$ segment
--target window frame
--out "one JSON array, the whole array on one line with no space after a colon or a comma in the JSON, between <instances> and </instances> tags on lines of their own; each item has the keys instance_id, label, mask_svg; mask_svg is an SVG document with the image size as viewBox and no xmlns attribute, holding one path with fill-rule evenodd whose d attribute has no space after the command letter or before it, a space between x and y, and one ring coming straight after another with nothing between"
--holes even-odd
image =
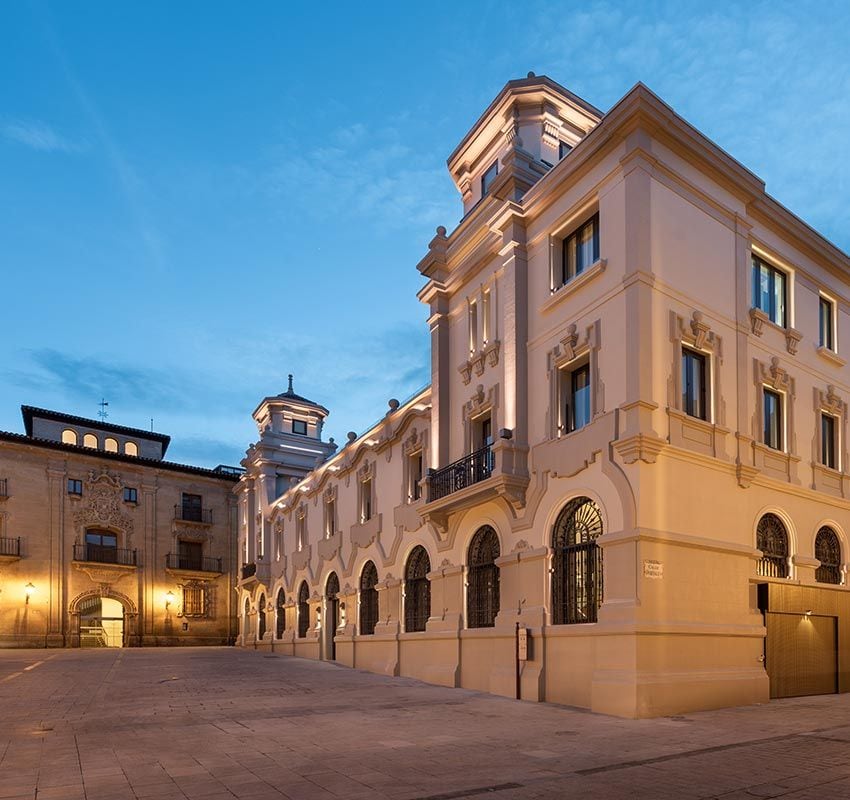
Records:
<instances>
[{"instance_id":1,"label":"window frame","mask_svg":"<svg viewBox=\"0 0 850 800\"><path fill-rule=\"evenodd\" d=\"M559 161L571 153L574 148L566 142L562 140L559 140L558 145L558 155Z\"/></svg>"},{"instance_id":2,"label":"window frame","mask_svg":"<svg viewBox=\"0 0 850 800\"><path fill-rule=\"evenodd\" d=\"M791 328L790 300L791 296L791 273L779 267L763 258L756 253L752 253L751 286L751 306L763 312L771 323L783 329ZM777 275L782 275L782 321L777 321L776 296L776 279ZM763 270L767 272L769 287L767 309L762 306L761 278Z\"/></svg>"},{"instance_id":3,"label":"window frame","mask_svg":"<svg viewBox=\"0 0 850 800\"><path fill-rule=\"evenodd\" d=\"M308 424L306 420L292 418L291 431L294 435L307 436L308 432ZM296 430L296 424L299 428L303 425L303 430Z\"/></svg>"},{"instance_id":4,"label":"window frame","mask_svg":"<svg viewBox=\"0 0 850 800\"><path fill-rule=\"evenodd\" d=\"M819 347L837 354L837 306L835 301L831 297L819 292ZM824 310L825 306L829 310L825 317Z\"/></svg>"},{"instance_id":5,"label":"window frame","mask_svg":"<svg viewBox=\"0 0 850 800\"><path fill-rule=\"evenodd\" d=\"M124 486L123 489L123 501L126 503L138 504L138 489L135 487Z\"/></svg>"},{"instance_id":6,"label":"window frame","mask_svg":"<svg viewBox=\"0 0 850 800\"><path fill-rule=\"evenodd\" d=\"M787 438L785 427L785 396L783 392L777 390L767 386L762 386L762 430L763 444L771 449L781 452L786 452L785 447ZM768 427L771 427L768 415L768 396L776 398L778 407L778 423L776 426L776 430L778 438L778 444L770 441L772 437Z\"/></svg>"},{"instance_id":7,"label":"window frame","mask_svg":"<svg viewBox=\"0 0 850 800\"><path fill-rule=\"evenodd\" d=\"M81 479L67 478L66 489L68 495L81 497L83 494L83 483Z\"/></svg>"},{"instance_id":8,"label":"window frame","mask_svg":"<svg viewBox=\"0 0 850 800\"><path fill-rule=\"evenodd\" d=\"M820 410L820 464L826 468L836 470L840 469L839 449L840 439L840 420L834 415ZM825 434L827 419L829 422L830 434L828 443ZM826 448L829 443L829 449Z\"/></svg>"},{"instance_id":9,"label":"window frame","mask_svg":"<svg viewBox=\"0 0 850 800\"><path fill-rule=\"evenodd\" d=\"M710 372L710 354L684 344L681 348L681 411L692 418L708 422L711 421L712 415L711 409ZM700 363L701 384L699 391L699 397L693 397L689 389L691 383L686 365L687 361ZM694 413L694 405L698 400L701 407L702 413Z\"/></svg>"},{"instance_id":10,"label":"window frame","mask_svg":"<svg viewBox=\"0 0 850 800\"><path fill-rule=\"evenodd\" d=\"M566 235L561 240L561 258L559 283L555 288L556 290L566 285L588 270L601 259L600 225L600 215L598 209L580 224L576 226ZM581 251L580 243L582 234L589 226L593 229L591 235L591 257L589 263L584 263L584 259L579 258ZM574 252L575 258L571 269L569 252L572 242L575 247Z\"/></svg>"},{"instance_id":11,"label":"window frame","mask_svg":"<svg viewBox=\"0 0 850 800\"><path fill-rule=\"evenodd\" d=\"M481 190L481 198L485 197L490 190L499 173L499 162L497 158L484 171L481 176L480 182Z\"/></svg>"}]
</instances>

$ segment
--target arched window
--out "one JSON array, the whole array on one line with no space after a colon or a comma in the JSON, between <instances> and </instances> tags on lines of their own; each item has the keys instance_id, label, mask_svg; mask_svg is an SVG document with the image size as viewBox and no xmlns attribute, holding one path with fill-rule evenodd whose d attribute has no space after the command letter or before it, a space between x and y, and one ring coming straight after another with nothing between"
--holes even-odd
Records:
<instances>
[{"instance_id":1,"label":"arched window","mask_svg":"<svg viewBox=\"0 0 850 800\"><path fill-rule=\"evenodd\" d=\"M468 560L467 622L468 628L493 627L499 609L499 569L495 562L501 553L497 534L491 526L484 526L476 532L469 547Z\"/></svg>"},{"instance_id":2,"label":"arched window","mask_svg":"<svg viewBox=\"0 0 850 800\"><path fill-rule=\"evenodd\" d=\"M309 589L306 581L303 581L299 588L298 603L298 638L305 638L310 624L309 593Z\"/></svg>"},{"instance_id":3,"label":"arched window","mask_svg":"<svg viewBox=\"0 0 850 800\"><path fill-rule=\"evenodd\" d=\"M262 640L266 631L266 598L264 594L261 594L257 609L258 613L257 634L258 640Z\"/></svg>"},{"instance_id":4,"label":"arched window","mask_svg":"<svg viewBox=\"0 0 850 800\"><path fill-rule=\"evenodd\" d=\"M759 521L757 529L757 540L756 547L763 552L763 556L758 563L758 575L770 577L788 578L789 539L785 526L778 516L768 512Z\"/></svg>"},{"instance_id":5,"label":"arched window","mask_svg":"<svg viewBox=\"0 0 850 800\"><path fill-rule=\"evenodd\" d=\"M430 560L427 552L423 546L416 546L411 552L408 558L405 570L404 601L405 625L405 632L411 632L424 631L430 614L430 583L426 575L430 572Z\"/></svg>"},{"instance_id":6,"label":"arched window","mask_svg":"<svg viewBox=\"0 0 850 800\"><path fill-rule=\"evenodd\" d=\"M818 582L837 584L841 584L841 546L836 532L828 526L820 527L816 536L815 545L815 558L822 562L815 572L815 577Z\"/></svg>"},{"instance_id":7,"label":"arched window","mask_svg":"<svg viewBox=\"0 0 850 800\"><path fill-rule=\"evenodd\" d=\"M134 442L126 442L124 445L124 454L136 457L138 456L138 445Z\"/></svg>"},{"instance_id":8,"label":"arched window","mask_svg":"<svg viewBox=\"0 0 850 800\"><path fill-rule=\"evenodd\" d=\"M111 437L107 437L104 442L104 449L106 452L119 453L118 443L115 439Z\"/></svg>"},{"instance_id":9,"label":"arched window","mask_svg":"<svg viewBox=\"0 0 850 800\"><path fill-rule=\"evenodd\" d=\"M360 635L370 635L374 633L378 617L378 593L375 587L378 580L377 569L372 561L368 561L364 566L361 575L360 590L359 629Z\"/></svg>"},{"instance_id":10,"label":"arched window","mask_svg":"<svg viewBox=\"0 0 850 800\"><path fill-rule=\"evenodd\" d=\"M67 429L62 432L62 442L66 444L77 445L78 443L78 437L76 432L69 429Z\"/></svg>"},{"instance_id":11,"label":"arched window","mask_svg":"<svg viewBox=\"0 0 850 800\"><path fill-rule=\"evenodd\" d=\"M96 435L92 433L86 433L83 438L83 446L90 448L98 448L99 445L98 440Z\"/></svg>"},{"instance_id":12,"label":"arched window","mask_svg":"<svg viewBox=\"0 0 850 800\"><path fill-rule=\"evenodd\" d=\"M282 588L278 590L276 598L276 639L282 639L285 629L285 595Z\"/></svg>"},{"instance_id":13,"label":"arched window","mask_svg":"<svg viewBox=\"0 0 850 800\"><path fill-rule=\"evenodd\" d=\"M331 631L336 631L339 625L339 610L338 595L340 590L338 577L336 573L332 572L327 579L325 596L326 600L327 616L323 624L331 626Z\"/></svg>"},{"instance_id":14,"label":"arched window","mask_svg":"<svg viewBox=\"0 0 850 800\"><path fill-rule=\"evenodd\" d=\"M596 622L598 609L603 599L603 584L602 551L595 541L603 532L602 516L598 506L588 497L579 497L570 501L561 511L553 528L552 618L553 624L572 624Z\"/></svg>"}]
</instances>

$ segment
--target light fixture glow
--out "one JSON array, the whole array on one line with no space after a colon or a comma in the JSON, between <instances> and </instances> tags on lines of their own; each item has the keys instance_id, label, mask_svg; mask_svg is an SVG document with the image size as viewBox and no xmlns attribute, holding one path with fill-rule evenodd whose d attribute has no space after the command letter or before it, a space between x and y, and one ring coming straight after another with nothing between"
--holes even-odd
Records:
<instances>
[{"instance_id":1,"label":"light fixture glow","mask_svg":"<svg viewBox=\"0 0 850 800\"><path fill-rule=\"evenodd\" d=\"M25 603L28 604L31 597L35 591L35 587L32 582L28 582L24 587L26 598Z\"/></svg>"},{"instance_id":2,"label":"light fixture glow","mask_svg":"<svg viewBox=\"0 0 850 800\"><path fill-rule=\"evenodd\" d=\"M167 611L173 602L174 602L175 596L173 592L169 590L165 595L165 607Z\"/></svg>"}]
</instances>

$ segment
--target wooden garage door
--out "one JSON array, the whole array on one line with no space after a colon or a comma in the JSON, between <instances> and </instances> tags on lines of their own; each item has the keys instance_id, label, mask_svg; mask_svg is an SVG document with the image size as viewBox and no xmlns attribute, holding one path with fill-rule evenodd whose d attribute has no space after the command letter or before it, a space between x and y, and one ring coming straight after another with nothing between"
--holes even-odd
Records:
<instances>
[{"instance_id":1,"label":"wooden garage door","mask_svg":"<svg viewBox=\"0 0 850 800\"><path fill-rule=\"evenodd\" d=\"M770 683L770 697L775 698L833 693L837 692L837 646L836 621L835 617L771 612L766 612L766 666Z\"/></svg>"}]
</instances>

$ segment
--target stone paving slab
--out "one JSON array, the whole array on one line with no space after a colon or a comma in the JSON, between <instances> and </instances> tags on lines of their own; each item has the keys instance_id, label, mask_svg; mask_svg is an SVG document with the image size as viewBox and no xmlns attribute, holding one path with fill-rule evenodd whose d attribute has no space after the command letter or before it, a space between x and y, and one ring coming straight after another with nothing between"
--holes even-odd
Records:
<instances>
[{"instance_id":1,"label":"stone paving slab","mask_svg":"<svg viewBox=\"0 0 850 800\"><path fill-rule=\"evenodd\" d=\"M650 720L622 720L555 705L524 703L465 690L453 690L346 669L336 665L230 648L122 649L118 650L0 651L0 800L267 800L381 800L428 800L568 798L626 798L638 800L745 800L780 797L790 800L850 800L850 695L790 699L763 705Z\"/></svg>"}]
</instances>

